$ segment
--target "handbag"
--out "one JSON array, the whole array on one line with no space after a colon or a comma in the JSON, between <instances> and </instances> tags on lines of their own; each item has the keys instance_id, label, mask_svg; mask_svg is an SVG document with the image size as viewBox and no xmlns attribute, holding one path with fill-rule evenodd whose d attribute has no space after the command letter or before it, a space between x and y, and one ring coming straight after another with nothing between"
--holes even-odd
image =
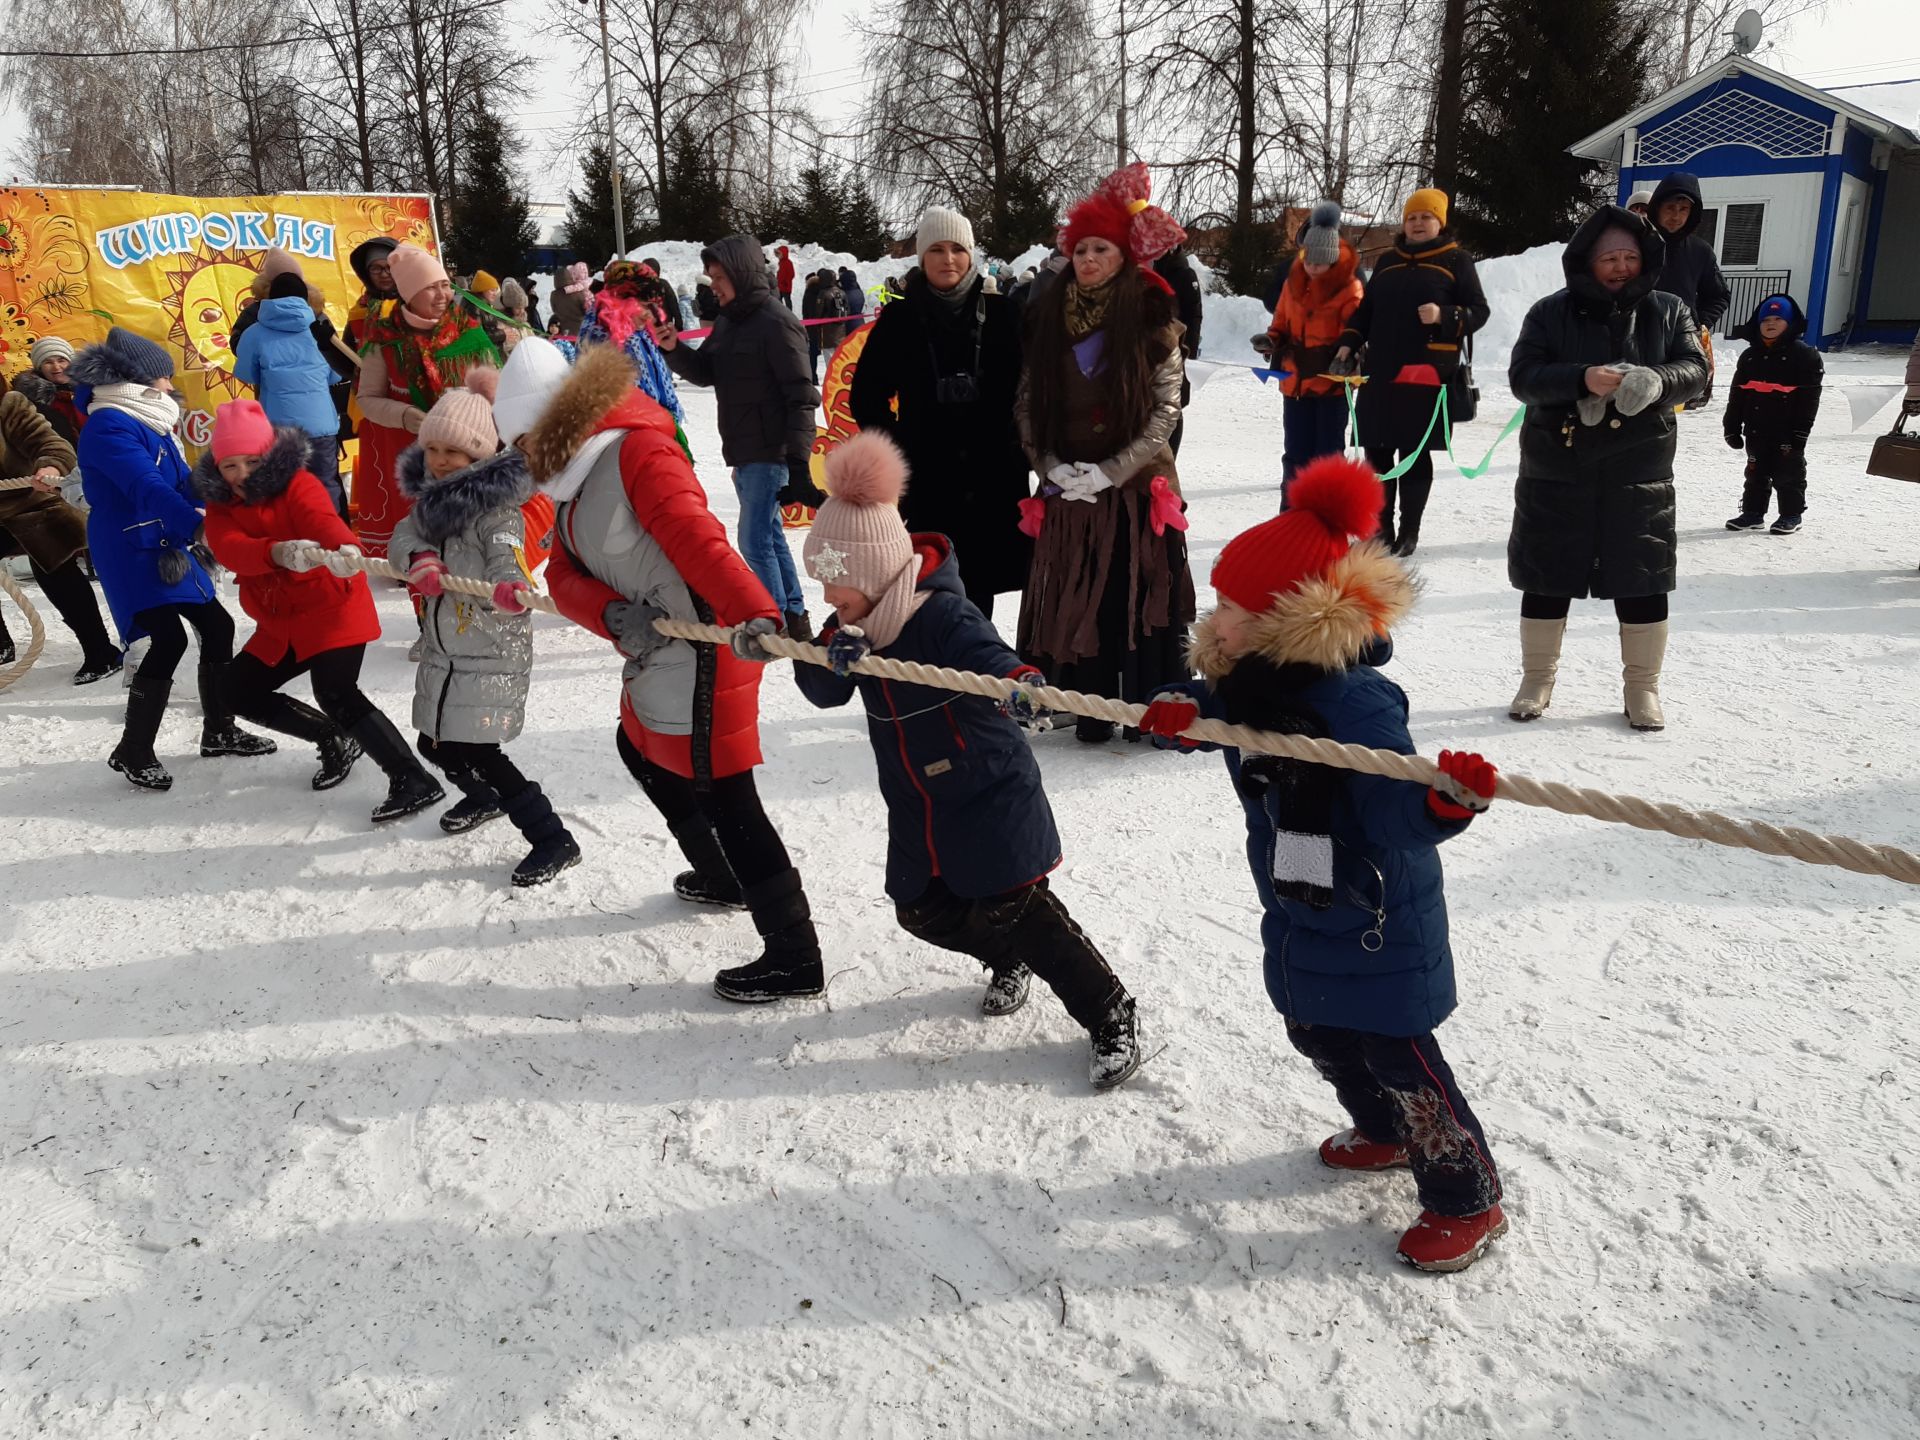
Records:
<instances>
[{"instance_id":1,"label":"handbag","mask_svg":"<svg viewBox=\"0 0 1920 1440\"><path fill-rule=\"evenodd\" d=\"M1448 416L1451 424L1457 425L1471 422L1476 419L1480 393L1474 382L1472 367L1472 338L1469 334L1464 340L1462 357L1447 382Z\"/></svg>"},{"instance_id":2,"label":"handbag","mask_svg":"<svg viewBox=\"0 0 1920 1440\"><path fill-rule=\"evenodd\" d=\"M1909 435L1904 432L1908 414L1904 409L1897 418L1891 431L1875 439L1867 468L1867 474L1904 481L1920 483L1920 435Z\"/></svg>"}]
</instances>

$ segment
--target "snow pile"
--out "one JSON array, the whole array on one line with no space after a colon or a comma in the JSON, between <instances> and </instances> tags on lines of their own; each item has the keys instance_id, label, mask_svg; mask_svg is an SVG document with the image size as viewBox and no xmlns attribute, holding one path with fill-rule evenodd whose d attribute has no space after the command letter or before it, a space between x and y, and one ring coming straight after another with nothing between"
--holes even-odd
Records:
<instances>
[{"instance_id":1,"label":"snow pile","mask_svg":"<svg viewBox=\"0 0 1920 1440\"><path fill-rule=\"evenodd\" d=\"M1510 353L1528 309L1539 300L1565 286L1562 262L1565 246L1558 242L1535 247L1516 255L1479 261L1476 269L1491 310L1489 321L1473 338L1473 363L1483 385L1487 377L1498 374L1503 385Z\"/></svg>"}]
</instances>

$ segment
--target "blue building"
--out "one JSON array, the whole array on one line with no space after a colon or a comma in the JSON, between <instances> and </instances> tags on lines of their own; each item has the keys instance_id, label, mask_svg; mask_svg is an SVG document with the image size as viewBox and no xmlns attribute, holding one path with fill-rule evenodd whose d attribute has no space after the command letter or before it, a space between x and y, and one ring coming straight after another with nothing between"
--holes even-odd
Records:
<instances>
[{"instance_id":1,"label":"blue building","mask_svg":"<svg viewBox=\"0 0 1920 1440\"><path fill-rule=\"evenodd\" d=\"M1569 147L1571 153L1609 164L1617 170L1619 203L1675 170L1688 170L1700 179L1705 213L1699 234L1713 244L1735 295L1725 325L1743 322L1763 295L1776 290L1793 294L1809 317L1809 339L1824 348L1850 343L1912 341L1920 324L1920 126L1920 79L1824 90L1808 85L1742 56L1732 55Z\"/></svg>"}]
</instances>

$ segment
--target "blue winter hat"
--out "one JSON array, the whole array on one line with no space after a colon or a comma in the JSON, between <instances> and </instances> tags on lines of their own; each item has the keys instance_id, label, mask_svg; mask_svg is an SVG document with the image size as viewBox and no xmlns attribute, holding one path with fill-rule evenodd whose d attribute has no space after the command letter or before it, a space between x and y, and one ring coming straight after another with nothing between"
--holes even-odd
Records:
<instances>
[{"instance_id":1,"label":"blue winter hat","mask_svg":"<svg viewBox=\"0 0 1920 1440\"><path fill-rule=\"evenodd\" d=\"M1779 319L1791 323L1793 316L1793 303L1788 297L1776 295L1768 298L1761 303L1755 314L1755 323L1770 319Z\"/></svg>"},{"instance_id":2,"label":"blue winter hat","mask_svg":"<svg viewBox=\"0 0 1920 1440\"><path fill-rule=\"evenodd\" d=\"M98 387L106 384L125 383L147 386L158 378L172 378L175 369L172 357L162 345L116 325L111 328L105 340L82 350L73 362L70 375L76 384Z\"/></svg>"}]
</instances>

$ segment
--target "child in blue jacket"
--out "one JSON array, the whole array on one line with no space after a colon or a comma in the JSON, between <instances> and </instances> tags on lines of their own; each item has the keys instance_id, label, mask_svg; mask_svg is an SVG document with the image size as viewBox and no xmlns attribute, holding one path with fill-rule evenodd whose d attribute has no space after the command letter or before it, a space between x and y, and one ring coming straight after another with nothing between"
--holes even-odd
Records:
<instances>
[{"instance_id":1,"label":"child in blue jacket","mask_svg":"<svg viewBox=\"0 0 1920 1440\"><path fill-rule=\"evenodd\" d=\"M320 481L343 518L347 505L339 477L339 417L329 388L336 382L336 369L314 335L318 298L298 272L276 275L257 308L257 320L237 339L234 376L253 389L274 426L297 429L310 438L307 468ZM349 368L344 358L339 358L339 369Z\"/></svg>"},{"instance_id":2,"label":"child in blue jacket","mask_svg":"<svg viewBox=\"0 0 1920 1440\"><path fill-rule=\"evenodd\" d=\"M1008 1015L1025 1004L1032 973L1043 978L1092 1038L1091 1081L1100 1090L1123 1083L1141 1064L1133 999L1048 885L1047 875L1061 862L1061 845L1027 740L1015 720L989 699L851 672L868 654L1010 678L1037 679L967 598L948 541L937 535L909 535L896 507L906 479L906 461L888 437L869 431L845 441L827 460L829 498L818 510L804 549L805 565L835 609L819 636L834 663L831 671L803 663L794 667L802 694L821 708L843 706L858 693L863 701L890 823L886 888L902 928L928 943L977 958L989 973L984 1013ZM1032 714L1023 694L1005 703L1015 713Z\"/></svg>"},{"instance_id":3,"label":"child in blue jacket","mask_svg":"<svg viewBox=\"0 0 1920 1440\"><path fill-rule=\"evenodd\" d=\"M1482 1131L1431 1033L1456 1005L1438 842L1457 836L1491 802L1494 769L1477 755L1441 753L1433 787L1228 748L1225 761L1246 812L1248 855L1261 903L1266 985L1292 1042L1331 1084L1354 1125L1320 1145L1321 1161L1339 1170L1412 1169L1424 1212L1399 1242L1399 1257L1424 1270L1464 1270L1506 1229L1500 1182ZM1384 490L1366 466L1335 455L1305 465L1294 478L1288 511L1236 537L1222 551L1211 574L1219 607L1197 624L1190 655L1205 684L1158 697L1141 723L1157 744L1193 747L1179 738L1201 713L1251 727L1412 754L1406 695L1376 669L1389 655L1388 631L1409 609L1415 588L1400 563L1374 540Z\"/></svg>"}]
</instances>

